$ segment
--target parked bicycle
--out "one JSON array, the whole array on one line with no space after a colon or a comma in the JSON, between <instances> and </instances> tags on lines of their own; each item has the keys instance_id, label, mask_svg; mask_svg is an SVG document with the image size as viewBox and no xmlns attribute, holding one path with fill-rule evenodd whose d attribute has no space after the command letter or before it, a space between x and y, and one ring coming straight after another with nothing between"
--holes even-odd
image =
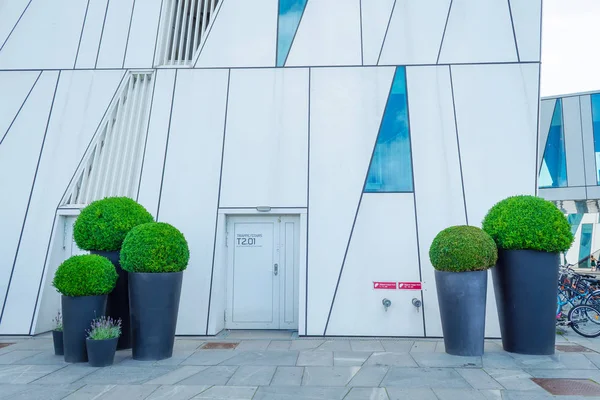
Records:
<instances>
[{"instance_id":1,"label":"parked bicycle","mask_svg":"<svg viewBox=\"0 0 600 400\"><path fill-rule=\"evenodd\" d=\"M600 336L600 281L595 276L577 273L573 268L574 264L569 264L565 266L561 266L559 274L556 317L557 319L557 326L569 326L577 333L585 337L596 337Z\"/></svg>"}]
</instances>

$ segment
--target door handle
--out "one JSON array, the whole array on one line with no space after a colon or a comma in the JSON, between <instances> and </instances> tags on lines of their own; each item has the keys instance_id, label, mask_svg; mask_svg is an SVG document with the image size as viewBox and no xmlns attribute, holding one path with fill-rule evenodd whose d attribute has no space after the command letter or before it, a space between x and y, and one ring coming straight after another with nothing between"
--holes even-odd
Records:
<instances>
[{"instance_id":1,"label":"door handle","mask_svg":"<svg viewBox=\"0 0 600 400\"><path fill-rule=\"evenodd\" d=\"M278 272L279 267L277 263L275 263L274 266L274 275L278 275L278 274L279 270Z\"/></svg>"}]
</instances>

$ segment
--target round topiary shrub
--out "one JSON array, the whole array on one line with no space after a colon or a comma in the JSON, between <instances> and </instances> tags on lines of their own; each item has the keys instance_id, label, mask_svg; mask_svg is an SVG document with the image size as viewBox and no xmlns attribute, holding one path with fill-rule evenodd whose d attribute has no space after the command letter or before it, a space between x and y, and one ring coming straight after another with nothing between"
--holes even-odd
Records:
<instances>
[{"instance_id":1,"label":"round topiary shrub","mask_svg":"<svg viewBox=\"0 0 600 400\"><path fill-rule=\"evenodd\" d=\"M485 232L479 228L471 226L454 226L442 230L434 239L430 247L429 254L430 260L435 269L442 271L459 272L475 271L488 269L496 264L498 254L496 245L491 237Z\"/></svg>"},{"instance_id":2,"label":"round topiary shrub","mask_svg":"<svg viewBox=\"0 0 600 400\"><path fill-rule=\"evenodd\" d=\"M97 255L78 255L70 258L63 262L58 268L55 274L52 284L61 294L72 297L105 295L111 292L114 288L118 279L118 275L113 264L107 258Z\"/></svg>"},{"instance_id":3,"label":"round topiary shrub","mask_svg":"<svg viewBox=\"0 0 600 400\"><path fill-rule=\"evenodd\" d=\"M132 229L127 235L123 243L121 251L120 260L122 268L129 272L152 273L179 272L186 269L189 259L189 250L187 242L185 238L181 232L170 224L157 222L153 222L140 225Z\"/></svg>"},{"instance_id":4,"label":"round topiary shrub","mask_svg":"<svg viewBox=\"0 0 600 400\"><path fill-rule=\"evenodd\" d=\"M499 248L507 250L534 250L555 253L567 251L570 247L574 239L569 222L563 214L553 203L537 197L523 195L506 198L493 206L483 220L483 228L493 239Z\"/></svg>"},{"instance_id":5,"label":"round topiary shrub","mask_svg":"<svg viewBox=\"0 0 600 400\"><path fill-rule=\"evenodd\" d=\"M127 233L135 226L154 221L152 215L141 205L130 198L124 197L110 197L102 200L94 201L82 210L75 223L74 228L74 239L78 247L85 250L108 251L119 251Z\"/></svg>"}]
</instances>

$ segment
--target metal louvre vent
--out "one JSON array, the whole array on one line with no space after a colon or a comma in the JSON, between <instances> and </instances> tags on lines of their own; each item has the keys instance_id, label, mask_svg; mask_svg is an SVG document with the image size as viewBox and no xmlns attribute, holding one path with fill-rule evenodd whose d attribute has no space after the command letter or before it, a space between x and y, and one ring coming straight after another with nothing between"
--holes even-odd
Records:
<instances>
[{"instance_id":1,"label":"metal louvre vent","mask_svg":"<svg viewBox=\"0 0 600 400\"><path fill-rule=\"evenodd\" d=\"M205 38L215 10L220 0L164 0L161 27L160 43L157 47L157 65L190 65L201 43Z\"/></svg>"},{"instance_id":2,"label":"metal louvre vent","mask_svg":"<svg viewBox=\"0 0 600 400\"><path fill-rule=\"evenodd\" d=\"M146 72L131 72L125 80L121 87L118 95L110 105L105 117L102 121L97 134L88 150L67 191L60 206L83 206L95 200L111 196L125 196L134 198L137 190L142 161L143 150L153 87L153 74Z\"/></svg>"}]
</instances>

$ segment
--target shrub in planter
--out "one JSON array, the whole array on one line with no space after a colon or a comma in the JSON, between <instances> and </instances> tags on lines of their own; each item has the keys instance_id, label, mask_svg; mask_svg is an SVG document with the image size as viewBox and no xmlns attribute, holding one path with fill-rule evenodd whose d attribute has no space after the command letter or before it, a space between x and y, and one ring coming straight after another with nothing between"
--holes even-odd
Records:
<instances>
[{"instance_id":1,"label":"shrub in planter","mask_svg":"<svg viewBox=\"0 0 600 400\"><path fill-rule=\"evenodd\" d=\"M109 295L107 305L107 315L123 321L123 332L119 339L118 348L123 349L131 347L128 287L128 275L121 268L119 262L119 251L128 232L135 226L153 221L152 215L141 205L128 197L111 197L93 202L83 209L78 217L74 226L74 239L80 248L108 258L114 264L119 276L115 290Z\"/></svg>"},{"instance_id":2,"label":"shrub in planter","mask_svg":"<svg viewBox=\"0 0 600 400\"><path fill-rule=\"evenodd\" d=\"M105 367L113 364L118 341L121 334L121 320L114 320L109 317L102 316L93 320L91 324L91 328L87 332L86 344L89 362L92 367Z\"/></svg>"},{"instance_id":3,"label":"shrub in planter","mask_svg":"<svg viewBox=\"0 0 600 400\"><path fill-rule=\"evenodd\" d=\"M65 362L87 362L86 346L85 342L87 329L94 318L104 315L106 307L107 296L115 286L118 276L112 263L106 258L96 255L80 255L69 258L58 267L53 280L53 286L62 294L61 298L63 317L63 332L64 354Z\"/></svg>"},{"instance_id":4,"label":"shrub in planter","mask_svg":"<svg viewBox=\"0 0 600 400\"><path fill-rule=\"evenodd\" d=\"M443 230L436 236L431 245L429 253L430 260L435 269L436 282L445 347L447 353L455 355L468 356L478 356L483 354L484 350L485 321L487 286L487 270L497 262L497 248L492 238L481 229L471 226L454 226Z\"/></svg>"},{"instance_id":5,"label":"shrub in planter","mask_svg":"<svg viewBox=\"0 0 600 400\"><path fill-rule=\"evenodd\" d=\"M121 252L121 264L123 269L129 272L129 285L132 333L133 358L137 360L158 360L168 358L172 356L181 289L183 272L186 268L189 260L189 250L187 242L182 233L174 227L166 223L147 223L133 228L126 237Z\"/></svg>"},{"instance_id":6,"label":"shrub in planter","mask_svg":"<svg viewBox=\"0 0 600 400\"><path fill-rule=\"evenodd\" d=\"M57 314L53 319L53 323L54 327L52 331L54 349L55 355L64 355L63 336L63 328L62 315L59 310Z\"/></svg>"},{"instance_id":7,"label":"shrub in planter","mask_svg":"<svg viewBox=\"0 0 600 400\"><path fill-rule=\"evenodd\" d=\"M559 253L568 250L574 239L567 219L557 207L550 202L534 196L515 196L502 200L490 209L483 222L483 228L495 241L499 249L499 256L497 264L493 271L494 287L504 350L511 352L536 355L553 354L555 350L556 296L559 261Z\"/></svg>"}]
</instances>

